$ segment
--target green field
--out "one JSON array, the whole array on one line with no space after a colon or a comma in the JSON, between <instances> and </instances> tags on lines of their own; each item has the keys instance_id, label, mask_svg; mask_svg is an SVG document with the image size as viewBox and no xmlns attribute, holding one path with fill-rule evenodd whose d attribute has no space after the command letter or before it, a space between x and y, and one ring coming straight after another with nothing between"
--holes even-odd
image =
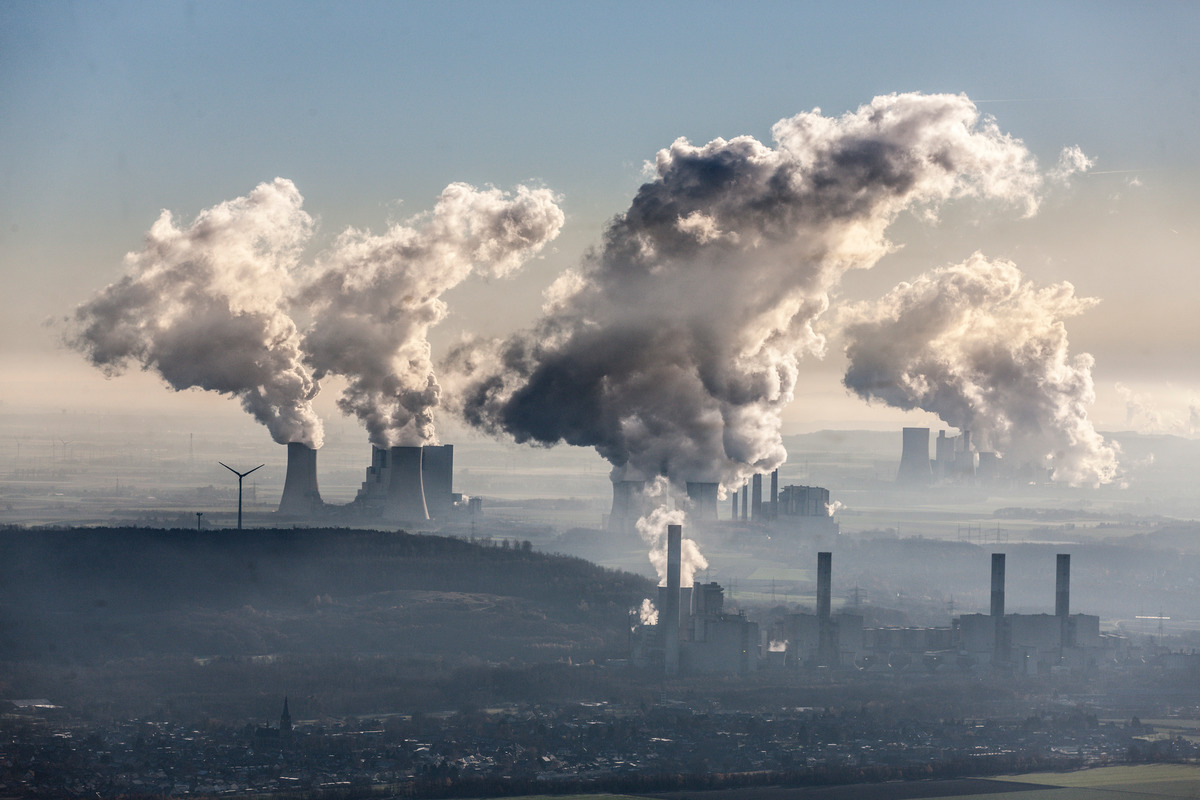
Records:
<instances>
[{"instance_id":1,"label":"green field","mask_svg":"<svg viewBox=\"0 0 1200 800\"><path fill-rule=\"evenodd\" d=\"M852 786L797 788L771 787L722 791L671 792L660 795L619 795L601 794L524 796L509 800L657 800L691 797L707 800L720 800L725 796L736 799L759 797L775 800L848 800L852 799L889 800L894 797L915 800L1173 800L1179 798L1200 798L1200 765L1171 764L1105 767L1066 773L1035 773L984 779L872 784ZM980 787L978 792L953 795L954 789L967 783ZM1004 784L1012 784L1012 791L1004 791Z\"/></svg>"}]
</instances>

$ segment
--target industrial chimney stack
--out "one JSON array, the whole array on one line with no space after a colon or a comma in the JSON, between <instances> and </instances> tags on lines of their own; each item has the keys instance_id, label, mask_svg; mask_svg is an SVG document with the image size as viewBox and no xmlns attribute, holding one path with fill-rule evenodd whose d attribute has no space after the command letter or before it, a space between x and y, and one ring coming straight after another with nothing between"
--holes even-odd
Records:
<instances>
[{"instance_id":1,"label":"industrial chimney stack","mask_svg":"<svg viewBox=\"0 0 1200 800\"><path fill-rule=\"evenodd\" d=\"M680 604L682 533L682 525L668 525L667 544L667 589L665 606L660 612L659 618L663 625L665 660L665 671L668 676L678 675L679 667L680 639Z\"/></svg>"},{"instance_id":2,"label":"industrial chimney stack","mask_svg":"<svg viewBox=\"0 0 1200 800\"><path fill-rule=\"evenodd\" d=\"M278 509L278 513L295 516L309 516L323 505L318 486L316 466L317 450L299 442L292 442L287 445L287 465L284 489Z\"/></svg>"},{"instance_id":3,"label":"industrial chimney stack","mask_svg":"<svg viewBox=\"0 0 1200 800\"><path fill-rule=\"evenodd\" d=\"M831 586L832 552L818 552L817 589L818 659L819 663L824 666L831 666L836 662L837 658L831 614Z\"/></svg>"},{"instance_id":4,"label":"industrial chimney stack","mask_svg":"<svg viewBox=\"0 0 1200 800\"><path fill-rule=\"evenodd\" d=\"M1070 554L1058 554L1056 568L1056 616L1064 618L1069 616L1070 586Z\"/></svg>"},{"instance_id":5,"label":"industrial chimney stack","mask_svg":"<svg viewBox=\"0 0 1200 800\"><path fill-rule=\"evenodd\" d=\"M1003 618L1005 611L1005 554L999 553L993 553L991 564L991 617Z\"/></svg>"}]
</instances>

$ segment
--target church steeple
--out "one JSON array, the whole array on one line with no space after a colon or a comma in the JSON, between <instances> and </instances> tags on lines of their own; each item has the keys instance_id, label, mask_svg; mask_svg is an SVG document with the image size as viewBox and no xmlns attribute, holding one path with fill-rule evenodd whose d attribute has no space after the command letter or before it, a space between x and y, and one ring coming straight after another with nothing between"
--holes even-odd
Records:
<instances>
[{"instance_id":1,"label":"church steeple","mask_svg":"<svg viewBox=\"0 0 1200 800\"><path fill-rule=\"evenodd\" d=\"M279 730L281 738L286 737L290 737L293 729L291 717L289 711L287 695L285 696L282 713L281 713Z\"/></svg>"}]
</instances>

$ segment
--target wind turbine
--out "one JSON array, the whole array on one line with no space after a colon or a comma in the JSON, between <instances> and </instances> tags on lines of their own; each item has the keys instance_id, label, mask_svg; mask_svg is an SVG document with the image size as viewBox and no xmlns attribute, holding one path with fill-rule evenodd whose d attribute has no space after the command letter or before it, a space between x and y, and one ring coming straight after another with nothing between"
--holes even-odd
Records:
<instances>
[{"instance_id":1,"label":"wind turbine","mask_svg":"<svg viewBox=\"0 0 1200 800\"><path fill-rule=\"evenodd\" d=\"M217 462L222 466L229 470L238 476L239 493L238 498L238 520L237 527L239 531L242 530L242 482L244 477L261 468L265 464L262 464L246 472L242 473L235 470L222 462Z\"/></svg>"}]
</instances>

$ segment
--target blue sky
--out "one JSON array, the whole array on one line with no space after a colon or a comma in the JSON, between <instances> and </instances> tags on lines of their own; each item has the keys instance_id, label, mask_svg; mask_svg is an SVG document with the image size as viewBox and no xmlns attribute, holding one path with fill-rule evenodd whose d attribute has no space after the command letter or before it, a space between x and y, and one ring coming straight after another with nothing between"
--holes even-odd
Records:
<instances>
[{"instance_id":1,"label":"blue sky","mask_svg":"<svg viewBox=\"0 0 1200 800\"><path fill-rule=\"evenodd\" d=\"M44 325L121 275L121 262L164 207L185 218L279 175L295 181L326 240L348 225L372 228L427 208L451 180L500 186L536 181L561 194L568 221L554 251L510 282L459 287L442 337L468 330L499 332L527 324L540 306L542 289L595 242L606 219L623 210L643 178L643 162L681 135L694 142L749 133L769 142L773 122L814 107L839 115L890 91L964 92L1049 167L1063 146L1078 145L1096 161L1094 171L1048 199L1037 219L946 217L937 228L901 221L892 237L906 248L867 274L850 276L843 290L849 299L869 299L926 269L965 258L976 249L1010 258L1039 282L1068 280L1103 304L1070 325L1072 348L1096 355L1097 420L1121 428L1129 391L1138 391L1165 427L1200 390L1195 273L1200 203L1200 58L1194 53L1200 6L1189 3L553 3L549 2L349 3L120 3L0 2L0 265L7 288L0 302L0 360L13 379L0 388L0 403L22 408L68 394L79 405L209 403L216 413L241 413L222 398L182 398L138 374L109 382L56 344L56 330ZM901 419L845 396L837 354L817 365L787 420L794 426Z\"/></svg>"}]
</instances>

